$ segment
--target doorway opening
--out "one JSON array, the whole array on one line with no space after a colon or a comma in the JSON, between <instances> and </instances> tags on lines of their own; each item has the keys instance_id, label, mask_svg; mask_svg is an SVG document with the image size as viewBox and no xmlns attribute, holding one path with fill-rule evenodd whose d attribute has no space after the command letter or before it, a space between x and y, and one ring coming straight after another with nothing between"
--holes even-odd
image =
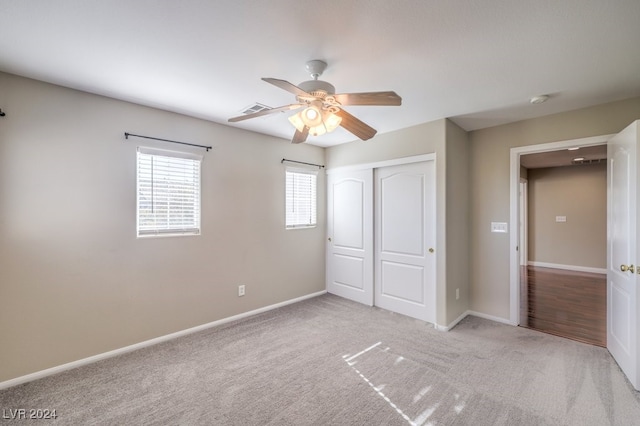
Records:
<instances>
[{"instance_id":1,"label":"doorway opening","mask_svg":"<svg viewBox=\"0 0 640 426\"><path fill-rule=\"evenodd\" d=\"M526 327L595 345L606 347L606 263L607 209L607 145L597 145L588 147L578 147L542 153L525 154L520 157L521 172L519 200L521 288L520 325Z\"/></svg>"},{"instance_id":2,"label":"doorway opening","mask_svg":"<svg viewBox=\"0 0 640 426\"><path fill-rule=\"evenodd\" d=\"M511 150L511 219L516 231L510 237L511 246L511 323L601 346L606 346L606 142L612 135L603 136L516 148ZM586 246L575 249L560 243L563 238L570 238L569 228L575 232L581 221L586 235L593 230L584 226L584 215L579 208L570 213L556 206L570 204L571 199L586 195L572 192L553 207L553 203L541 203L539 198L548 196L540 188L552 186L556 175L586 174L589 167L600 170L603 180L604 202L601 207L600 239L604 239L591 254L585 255ZM579 154L572 149L580 147ZM546 238L540 238L540 233L545 234ZM596 262L593 256L600 257ZM570 172L573 167L576 173Z\"/></svg>"}]
</instances>

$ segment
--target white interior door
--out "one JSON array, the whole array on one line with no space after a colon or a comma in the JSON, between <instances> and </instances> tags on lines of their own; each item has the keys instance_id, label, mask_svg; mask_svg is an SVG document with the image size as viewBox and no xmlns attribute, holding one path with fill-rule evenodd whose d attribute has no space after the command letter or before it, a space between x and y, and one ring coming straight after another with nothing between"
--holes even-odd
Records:
<instances>
[{"instance_id":1,"label":"white interior door","mask_svg":"<svg viewBox=\"0 0 640 426\"><path fill-rule=\"evenodd\" d=\"M610 352L635 388L640 389L640 362L638 348L638 298L637 289L638 275L637 238L638 232L637 203L638 199L637 176L638 150L638 120L609 141L608 146L608 246L607 275L607 346Z\"/></svg>"},{"instance_id":2,"label":"white interior door","mask_svg":"<svg viewBox=\"0 0 640 426\"><path fill-rule=\"evenodd\" d=\"M372 306L373 302L373 171L369 169L347 172L330 173L328 177L327 254L327 292Z\"/></svg>"},{"instance_id":3,"label":"white interior door","mask_svg":"<svg viewBox=\"0 0 640 426\"><path fill-rule=\"evenodd\" d=\"M435 322L435 170L434 160L376 169L375 188L375 305L396 312L429 322Z\"/></svg>"}]
</instances>

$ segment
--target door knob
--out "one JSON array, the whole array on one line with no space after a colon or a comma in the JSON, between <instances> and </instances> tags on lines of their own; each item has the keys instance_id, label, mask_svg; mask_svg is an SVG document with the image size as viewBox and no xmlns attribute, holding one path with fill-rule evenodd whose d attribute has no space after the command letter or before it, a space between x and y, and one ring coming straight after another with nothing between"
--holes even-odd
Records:
<instances>
[{"instance_id":1,"label":"door knob","mask_svg":"<svg viewBox=\"0 0 640 426\"><path fill-rule=\"evenodd\" d=\"M636 272L635 271L634 265L630 265L628 266L623 264L620 266L620 270L623 272L625 272L630 271L632 274ZM639 271L640 273L640 268Z\"/></svg>"},{"instance_id":2,"label":"door knob","mask_svg":"<svg viewBox=\"0 0 640 426\"><path fill-rule=\"evenodd\" d=\"M330 242L333 240L329 237L328 240Z\"/></svg>"}]
</instances>

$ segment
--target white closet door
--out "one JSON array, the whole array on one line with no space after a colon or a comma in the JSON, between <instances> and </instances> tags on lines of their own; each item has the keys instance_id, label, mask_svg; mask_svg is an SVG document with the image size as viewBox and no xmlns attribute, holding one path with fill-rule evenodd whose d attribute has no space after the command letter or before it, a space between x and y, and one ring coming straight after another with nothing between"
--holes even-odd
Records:
<instances>
[{"instance_id":1,"label":"white closet door","mask_svg":"<svg viewBox=\"0 0 640 426\"><path fill-rule=\"evenodd\" d=\"M375 188L375 305L386 309L429 322L435 322L435 204L435 161L428 161L376 169Z\"/></svg>"},{"instance_id":2,"label":"white closet door","mask_svg":"<svg viewBox=\"0 0 640 426\"><path fill-rule=\"evenodd\" d=\"M327 247L327 292L372 306L373 302L373 171L369 169L347 172L329 173L328 178L328 205L327 226L328 230Z\"/></svg>"}]
</instances>

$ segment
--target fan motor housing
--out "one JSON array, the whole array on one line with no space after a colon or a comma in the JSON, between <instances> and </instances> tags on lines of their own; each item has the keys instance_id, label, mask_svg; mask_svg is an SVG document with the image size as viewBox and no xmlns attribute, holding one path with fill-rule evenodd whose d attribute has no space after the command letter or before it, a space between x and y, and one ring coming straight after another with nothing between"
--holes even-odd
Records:
<instances>
[{"instance_id":1,"label":"fan motor housing","mask_svg":"<svg viewBox=\"0 0 640 426\"><path fill-rule=\"evenodd\" d=\"M299 88L312 95L316 97L324 98L324 96L329 95L335 94L335 87L331 84L325 81L319 80L309 80L303 82L298 85ZM322 92L317 94L313 92Z\"/></svg>"}]
</instances>

